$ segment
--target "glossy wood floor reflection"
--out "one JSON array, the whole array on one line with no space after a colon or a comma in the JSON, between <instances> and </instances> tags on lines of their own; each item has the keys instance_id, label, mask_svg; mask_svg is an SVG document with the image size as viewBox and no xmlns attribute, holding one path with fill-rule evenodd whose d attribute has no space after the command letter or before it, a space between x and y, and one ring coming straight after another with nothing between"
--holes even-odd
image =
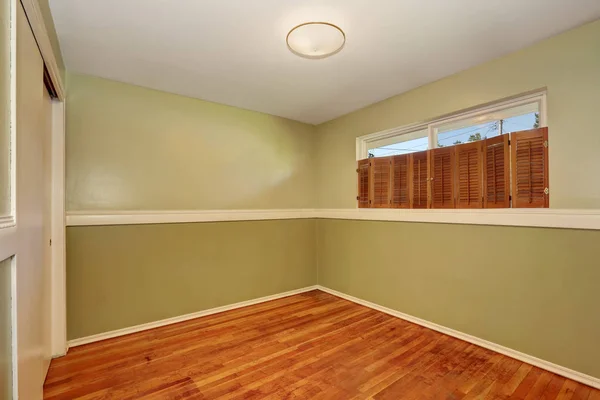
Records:
<instances>
[{"instance_id":1,"label":"glossy wood floor reflection","mask_svg":"<svg viewBox=\"0 0 600 400\"><path fill-rule=\"evenodd\" d=\"M53 361L45 385L45 399L362 399L600 399L599 391L485 349L318 291L311 292L72 349L67 356Z\"/></svg>"}]
</instances>

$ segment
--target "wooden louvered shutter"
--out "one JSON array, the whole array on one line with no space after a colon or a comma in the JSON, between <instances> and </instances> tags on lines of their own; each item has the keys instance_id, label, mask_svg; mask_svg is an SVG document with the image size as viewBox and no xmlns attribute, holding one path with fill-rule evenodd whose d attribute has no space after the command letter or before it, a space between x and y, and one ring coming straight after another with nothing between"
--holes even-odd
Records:
<instances>
[{"instance_id":1,"label":"wooden louvered shutter","mask_svg":"<svg viewBox=\"0 0 600 400\"><path fill-rule=\"evenodd\" d=\"M484 208L506 208L510 207L510 175L509 168L510 164L509 157L509 134L503 135L484 140L483 165Z\"/></svg>"},{"instance_id":2,"label":"wooden louvered shutter","mask_svg":"<svg viewBox=\"0 0 600 400\"><path fill-rule=\"evenodd\" d=\"M455 208L454 168L455 162L454 158L455 152L455 146L451 146L430 150L431 175L431 208Z\"/></svg>"},{"instance_id":3,"label":"wooden louvered shutter","mask_svg":"<svg viewBox=\"0 0 600 400\"><path fill-rule=\"evenodd\" d=\"M371 207L376 208L390 208L391 188L391 165L392 161L391 157L383 157L381 158L370 158L371 166L371 177L370 177L372 188Z\"/></svg>"},{"instance_id":4,"label":"wooden louvered shutter","mask_svg":"<svg viewBox=\"0 0 600 400\"><path fill-rule=\"evenodd\" d=\"M370 208L370 198L369 194L370 188L370 159L364 159L358 161L357 169L358 183L358 192L357 199L359 208Z\"/></svg>"},{"instance_id":5,"label":"wooden louvered shutter","mask_svg":"<svg viewBox=\"0 0 600 400\"><path fill-rule=\"evenodd\" d=\"M483 208L483 172L482 168L483 162L483 140L471 143L457 145L455 149L456 155L457 202L456 203L457 208Z\"/></svg>"},{"instance_id":6,"label":"wooden louvered shutter","mask_svg":"<svg viewBox=\"0 0 600 400\"><path fill-rule=\"evenodd\" d=\"M410 190L411 204L411 208L420 209L429 208L429 151L423 151L410 154L410 168L409 172L411 179Z\"/></svg>"},{"instance_id":7,"label":"wooden louvered shutter","mask_svg":"<svg viewBox=\"0 0 600 400\"><path fill-rule=\"evenodd\" d=\"M410 208L410 176L409 172L410 168L410 157L407 153L406 155L400 155L392 157L391 200L391 208Z\"/></svg>"},{"instance_id":8,"label":"wooden louvered shutter","mask_svg":"<svg viewBox=\"0 0 600 400\"><path fill-rule=\"evenodd\" d=\"M540 128L531 130L511 133L511 144L512 188L512 204L513 208L543 208L549 206L548 171L548 132L547 128Z\"/></svg>"}]
</instances>

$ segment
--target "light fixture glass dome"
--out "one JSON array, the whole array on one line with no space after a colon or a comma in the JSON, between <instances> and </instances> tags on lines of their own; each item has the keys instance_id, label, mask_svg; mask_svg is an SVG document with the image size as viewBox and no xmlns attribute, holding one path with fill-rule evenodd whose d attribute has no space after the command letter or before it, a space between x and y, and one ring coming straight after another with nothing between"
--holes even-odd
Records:
<instances>
[{"instance_id":1,"label":"light fixture glass dome","mask_svg":"<svg viewBox=\"0 0 600 400\"><path fill-rule=\"evenodd\" d=\"M322 22L307 22L294 27L288 34L286 40L289 49L294 53L302 57L313 59L318 59L327 57L337 53L343 48L346 38L345 33L338 27L330 23Z\"/></svg>"}]
</instances>

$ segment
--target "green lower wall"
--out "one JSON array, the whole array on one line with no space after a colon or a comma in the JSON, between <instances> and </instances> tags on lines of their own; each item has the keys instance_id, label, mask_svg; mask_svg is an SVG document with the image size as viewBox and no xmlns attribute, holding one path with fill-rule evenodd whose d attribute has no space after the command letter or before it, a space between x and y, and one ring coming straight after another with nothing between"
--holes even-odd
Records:
<instances>
[{"instance_id":1,"label":"green lower wall","mask_svg":"<svg viewBox=\"0 0 600 400\"><path fill-rule=\"evenodd\" d=\"M338 220L318 220L318 244L319 284L513 349L600 378L600 311L600 232L596 231L481 226Z\"/></svg>"},{"instance_id":2,"label":"green lower wall","mask_svg":"<svg viewBox=\"0 0 600 400\"><path fill-rule=\"evenodd\" d=\"M268 221L83 227L68 227L67 232L67 280L68 338L74 339L309 286L316 283L540 358L600 378L600 314L597 309L600 302L600 232L576 230L338 220L281 220Z\"/></svg>"},{"instance_id":3,"label":"green lower wall","mask_svg":"<svg viewBox=\"0 0 600 400\"><path fill-rule=\"evenodd\" d=\"M267 221L115 226L67 227L67 307L68 339L74 339L274 294L317 284L315 237L316 220L280 220Z\"/></svg>"}]
</instances>

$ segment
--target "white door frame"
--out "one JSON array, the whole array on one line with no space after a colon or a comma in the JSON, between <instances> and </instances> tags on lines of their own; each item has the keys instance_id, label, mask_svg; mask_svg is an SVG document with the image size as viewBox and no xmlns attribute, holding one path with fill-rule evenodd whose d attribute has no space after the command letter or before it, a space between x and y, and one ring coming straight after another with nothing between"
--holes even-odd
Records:
<instances>
[{"instance_id":1,"label":"white door frame","mask_svg":"<svg viewBox=\"0 0 600 400\"><path fill-rule=\"evenodd\" d=\"M52 127L51 150L52 175L51 212L51 321L51 352L53 358L66 355L68 348L67 343L66 320L66 243L65 220L65 101L52 101Z\"/></svg>"}]
</instances>

